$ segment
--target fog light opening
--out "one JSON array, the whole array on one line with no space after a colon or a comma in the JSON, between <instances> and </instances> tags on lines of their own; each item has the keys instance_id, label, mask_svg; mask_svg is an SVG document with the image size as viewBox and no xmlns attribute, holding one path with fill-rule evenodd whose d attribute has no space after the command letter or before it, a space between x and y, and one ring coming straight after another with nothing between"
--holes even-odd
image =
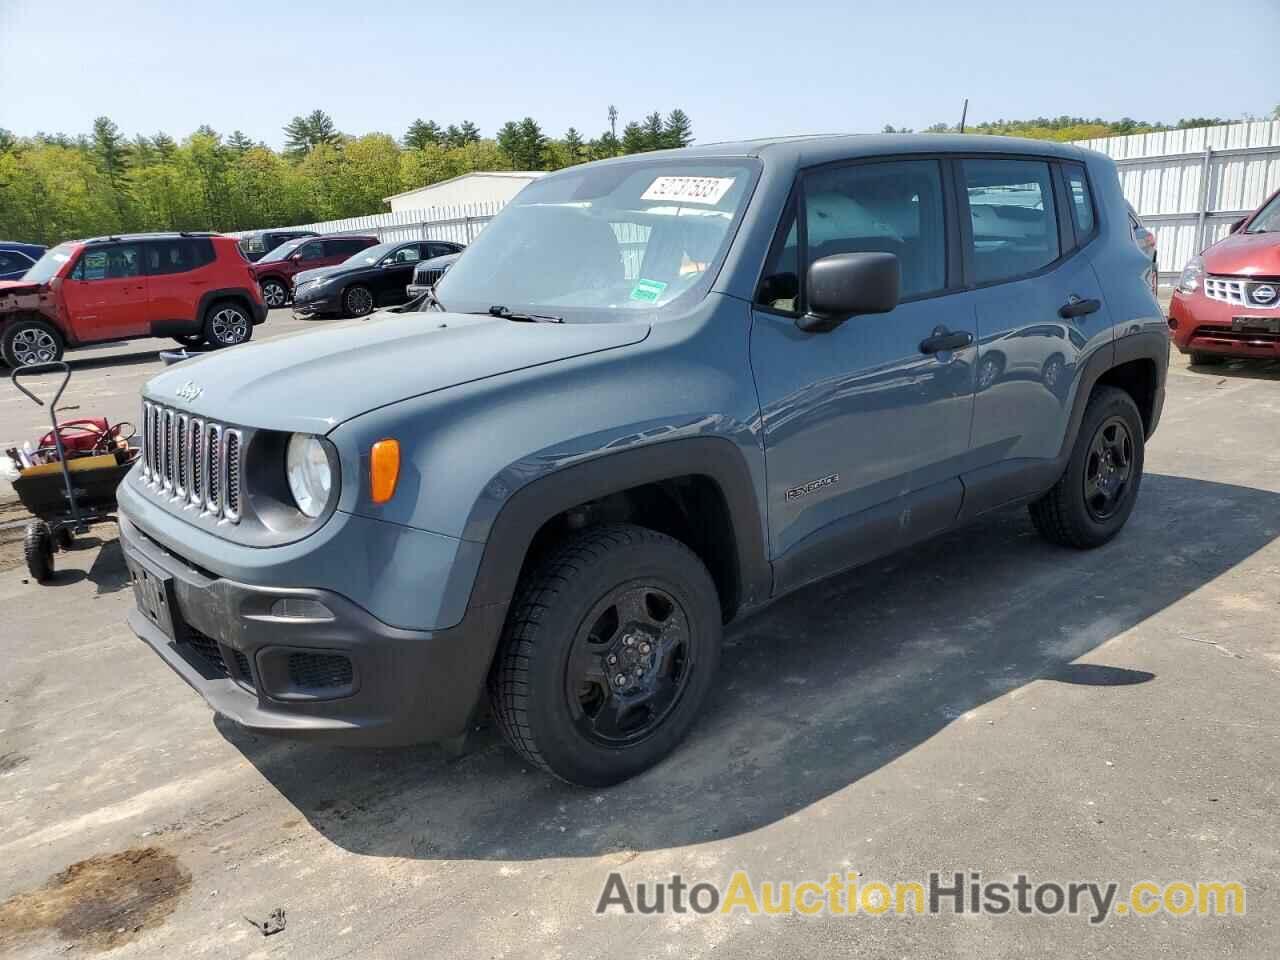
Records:
<instances>
[{"instance_id":1,"label":"fog light opening","mask_svg":"<svg viewBox=\"0 0 1280 960\"><path fill-rule=\"evenodd\" d=\"M330 621L334 619L334 615L325 604L319 601L303 598L281 598L274 601L271 608L271 616L285 619Z\"/></svg>"}]
</instances>

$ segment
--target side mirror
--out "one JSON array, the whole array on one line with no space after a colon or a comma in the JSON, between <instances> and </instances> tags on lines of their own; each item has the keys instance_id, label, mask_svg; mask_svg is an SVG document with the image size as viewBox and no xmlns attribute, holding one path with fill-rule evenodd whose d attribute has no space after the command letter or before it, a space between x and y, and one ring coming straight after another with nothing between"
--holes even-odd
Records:
<instances>
[{"instance_id":1,"label":"side mirror","mask_svg":"<svg viewBox=\"0 0 1280 960\"><path fill-rule=\"evenodd\" d=\"M295 253L289 256L289 261L296 263L301 262L302 257L300 253Z\"/></svg>"},{"instance_id":2,"label":"side mirror","mask_svg":"<svg viewBox=\"0 0 1280 960\"><path fill-rule=\"evenodd\" d=\"M1239 231L1241 227L1245 224L1249 217L1243 217L1238 219L1231 224L1229 232L1233 234Z\"/></svg>"},{"instance_id":3,"label":"side mirror","mask_svg":"<svg viewBox=\"0 0 1280 960\"><path fill-rule=\"evenodd\" d=\"M901 282L899 261L896 255L883 252L859 252L831 255L814 261L809 267L807 277L809 312L797 319L797 327L807 332L828 332L854 315L886 313L894 309L899 301Z\"/></svg>"}]
</instances>

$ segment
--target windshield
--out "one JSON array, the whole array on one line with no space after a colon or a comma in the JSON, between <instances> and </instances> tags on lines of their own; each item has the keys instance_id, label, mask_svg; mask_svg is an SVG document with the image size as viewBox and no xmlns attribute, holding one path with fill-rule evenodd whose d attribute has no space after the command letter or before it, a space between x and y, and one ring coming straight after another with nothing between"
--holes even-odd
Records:
<instances>
[{"instance_id":1,"label":"windshield","mask_svg":"<svg viewBox=\"0 0 1280 960\"><path fill-rule=\"evenodd\" d=\"M43 283L49 281L70 258L73 251L73 245L69 243L64 243L49 250L31 267L25 273L21 279L28 282Z\"/></svg>"},{"instance_id":2,"label":"windshield","mask_svg":"<svg viewBox=\"0 0 1280 960\"><path fill-rule=\"evenodd\" d=\"M1252 221L1244 232L1252 234L1280 232L1280 194L1277 194Z\"/></svg>"},{"instance_id":3,"label":"windshield","mask_svg":"<svg viewBox=\"0 0 1280 960\"><path fill-rule=\"evenodd\" d=\"M397 243L385 243L362 249L342 262L349 265L373 265L377 263L385 256L401 245Z\"/></svg>"},{"instance_id":4,"label":"windshield","mask_svg":"<svg viewBox=\"0 0 1280 960\"><path fill-rule=\"evenodd\" d=\"M307 237L290 240L281 244L262 257L258 262L270 262L279 261L284 259L304 243L313 238Z\"/></svg>"},{"instance_id":5,"label":"windshield","mask_svg":"<svg viewBox=\"0 0 1280 960\"><path fill-rule=\"evenodd\" d=\"M687 295L689 303L706 294L754 183L759 165L753 159L640 161L581 168L531 183L488 225L444 277L435 291L447 310L483 313L498 304L512 311L553 315L567 319L598 320L662 308Z\"/></svg>"}]
</instances>

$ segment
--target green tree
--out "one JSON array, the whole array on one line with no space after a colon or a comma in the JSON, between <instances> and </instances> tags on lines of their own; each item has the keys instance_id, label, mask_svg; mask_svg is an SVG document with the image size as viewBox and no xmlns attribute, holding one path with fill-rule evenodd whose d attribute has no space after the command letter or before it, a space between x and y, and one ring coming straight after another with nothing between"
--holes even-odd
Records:
<instances>
[{"instance_id":1,"label":"green tree","mask_svg":"<svg viewBox=\"0 0 1280 960\"><path fill-rule=\"evenodd\" d=\"M669 113L664 123L662 137L664 147L671 148L681 148L689 146L693 141L691 120L683 110L676 108Z\"/></svg>"},{"instance_id":2,"label":"green tree","mask_svg":"<svg viewBox=\"0 0 1280 960\"><path fill-rule=\"evenodd\" d=\"M461 125L459 130L461 138L461 147L471 143L478 143L481 139L480 129L470 121L464 121Z\"/></svg>"},{"instance_id":3,"label":"green tree","mask_svg":"<svg viewBox=\"0 0 1280 960\"><path fill-rule=\"evenodd\" d=\"M624 154L632 154L648 150L648 140L644 130L638 122L631 121L624 128L620 144L620 151Z\"/></svg>"},{"instance_id":4,"label":"green tree","mask_svg":"<svg viewBox=\"0 0 1280 960\"><path fill-rule=\"evenodd\" d=\"M160 132L151 137L151 142L159 158L164 161L169 161L173 159L177 150L177 145L175 140L170 136L164 132Z\"/></svg>"},{"instance_id":5,"label":"green tree","mask_svg":"<svg viewBox=\"0 0 1280 960\"><path fill-rule=\"evenodd\" d=\"M331 117L322 110L316 109L306 116L297 115L283 128L286 137L285 152L289 156L298 160L306 156L317 147L322 145L336 148L342 143L342 136Z\"/></svg>"},{"instance_id":6,"label":"green tree","mask_svg":"<svg viewBox=\"0 0 1280 960\"><path fill-rule=\"evenodd\" d=\"M238 129L233 131L227 140L227 147L236 153L242 155L253 149L254 145L253 141L245 134Z\"/></svg>"},{"instance_id":7,"label":"green tree","mask_svg":"<svg viewBox=\"0 0 1280 960\"><path fill-rule=\"evenodd\" d=\"M563 141L563 145L569 160L569 165L580 163L587 159L586 146L579 132L572 126L566 131Z\"/></svg>"},{"instance_id":8,"label":"green tree","mask_svg":"<svg viewBox=\"0 0 1280 960\"><path fill-rule=\"evenodd\" d=\"M662 117L657 110L646 116L642 126L644 143L643 150L654 150L661 149L665 146L664 133L664 125Z\"/></svg>"},{"instance_id":9,"label":"green tree","mask_svg":"<svg viewBox=\"0 0 1280 960\"><path fill-rule=\"evenodd\" d=\"M425 121L421 119L415 119L410 125L404 136L403 141L404 146L409 149L421 149L429 145L439 144L444 133L434 121Z\"/></svg>"}]
</instances>

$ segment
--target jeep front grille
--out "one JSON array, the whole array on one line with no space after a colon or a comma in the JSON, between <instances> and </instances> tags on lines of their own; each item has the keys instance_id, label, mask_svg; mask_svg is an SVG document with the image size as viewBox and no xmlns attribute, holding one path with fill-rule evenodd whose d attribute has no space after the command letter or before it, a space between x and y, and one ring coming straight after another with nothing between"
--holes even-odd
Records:
<instances>
[{"instance_id":1,"label":"jeep front grille","mask_svg":"<svg viewBox=\"0 0 1280 960\"><path fill-rule=\"evenodd\" d=\"M203 513L236 524L241 517L243 436L241 431L147 401L143 411L143 475L150 488L159 496L197 508Z\"/></svg>"}]
</instances>

